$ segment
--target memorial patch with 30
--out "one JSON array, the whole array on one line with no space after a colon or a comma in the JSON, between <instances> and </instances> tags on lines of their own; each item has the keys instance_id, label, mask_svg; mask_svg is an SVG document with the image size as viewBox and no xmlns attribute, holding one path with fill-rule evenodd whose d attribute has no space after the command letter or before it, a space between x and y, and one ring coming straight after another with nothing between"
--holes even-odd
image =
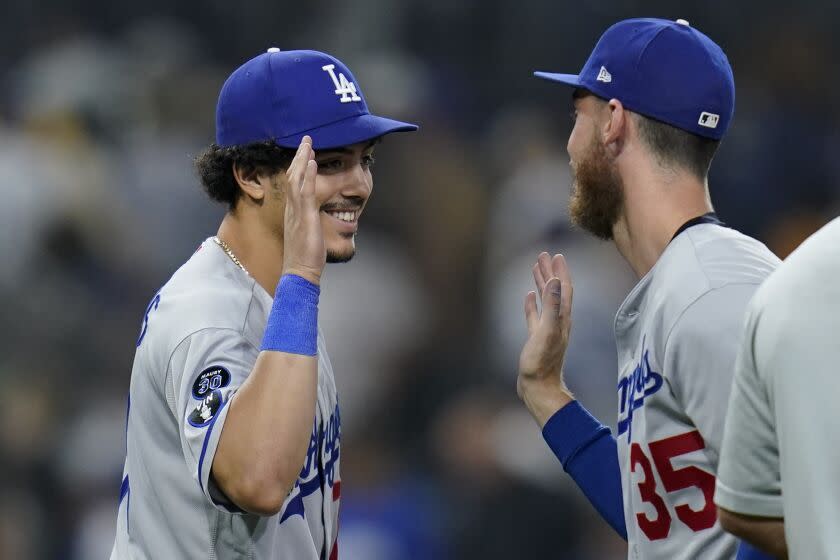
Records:
<instances>
[{"instance_id":1,"label":"memorial patch with 30","mask_svg":"<svg viewBox=\"0 0 840 560\"><path fill-rule=\"evenodd\" d=\"M230 372L222 366L215 365L204 369L195 379L192 389L192 396L196 399L204 399L209 392L217 390L229 385L231 378Z\"/></svg>"},{"instance_id":2,"label":"memorial patch with 30","mask_svg":"<svg viewBox=\"0 0 840 560\"><path fill-rule=\"evenodd\" d=\"M207 426L211 422L222 405L223 397L220 390L214 390L212 393L208 394L190 414L188 417L188 421L192 426L199 427Z\"/></svg>"}]
</instances>

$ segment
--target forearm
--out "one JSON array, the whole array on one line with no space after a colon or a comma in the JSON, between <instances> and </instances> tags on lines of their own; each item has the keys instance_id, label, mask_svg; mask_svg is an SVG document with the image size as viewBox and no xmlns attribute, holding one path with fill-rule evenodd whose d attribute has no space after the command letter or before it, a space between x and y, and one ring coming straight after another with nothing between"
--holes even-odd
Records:
<instances>
[{"instance_id":1,"label":"forearm","mask_svg":"<svg viewBox=\"0 0 840 560\"><path fill-rule=\"evenodd\" d=\"M296 481L304 462L312 430L317 392L317 357L270 351L262 351L250 376L233 397L212 467L212 474L217 484L231 501L243 509L263 514L271 514L278 508Z\"/></svg>"},{"instance_id":2,"label":"forearm","mask_svg":"<svg viewBox=\"0 0 840 560\"><path fill-rule=\"evenodd\" d=\"M213 463L212 473L219 488L240 508L257 513L271 514L280 509L285 497L294 485L302 468L309 444L314 419L318 377L317 326L319 286L296 275L285 275L280 280L274 302L267 321L260 354L251 373L232 400Z\"/></svg>"},{"instance_id":3,"label":"forearm","mask_svg":"<svg viewBox=\"0 0 840 560\"><path fill-rule=\"evenodd\" d=\"M787 559L787 549L784 531L784 519L759 517L732 512L718 507L718 517L724 529L776 558ZM739 555L739 559L748 557Z\"/></svg>"},{"instance_id":4,"label":"forearm","mask_svg":"<svg viewBox=\"0 0 840 560\"><path fill-rule=\"evenodd\" d=\"M616 443L608 428L602 425L583 408L577 401L572 401L554 414L543 427L543 436L566 470L590 502L604 519L623 539L627 538L624 516L621 482Z\"/></svg>"},{"instance_id":5,"label":"forearm","mask_svg":"<svg viewBox=\"0 0 840 560\"><path fill-rule=\"evenodd\" d=\"M564 384L562 368L571 326L571 305L573 289L568 269L562 254L549 258L548 253L541 253L532 269L536 285L542 301L542 313L538 312L536 292L530 292L526 297L524 307L529 336L520 355L517 392L543 431L545 439L565 468L603 518L626 540L621 480L616 443L607 427L601 424L576 402Z\"/></svg>"}]
</instances>

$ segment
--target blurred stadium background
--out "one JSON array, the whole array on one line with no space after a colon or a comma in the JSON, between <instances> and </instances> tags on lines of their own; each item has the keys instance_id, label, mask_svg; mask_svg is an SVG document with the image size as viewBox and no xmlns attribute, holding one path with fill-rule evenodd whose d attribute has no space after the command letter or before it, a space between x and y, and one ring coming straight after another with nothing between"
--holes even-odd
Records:
<instances>
[{"instance_id":1,"label":"blurred stadium background","mask_svg":"<svg viewBox=\"0 0 840 560\"><path fill-rule=\"evenodd\" d=\"M204 238L213 234L223 210L209 202L199 188L190 160L213 138L215 100L222 81L238 64L272 46L326 50L349 63L375 111L422 124L420 134L389 137L378 151L375 192L362 224L355 261L327 268L321 318L336 369L343 414L342 557L349 560L562 558L586 560L624 558L624 549L561 471L515 393L515 370L525 328L520 303L530 284L530 264L540 249L565 252L576 282L575 317L566 371L573 389L606 423L614 424L616 355L611 332L612 314L635 281L616 251L571 229L566 212L569 181L565 143L570 128L568 91L530 77L534 69L577 71L605 27L626 16L685 18L723 45L736 72L737 102L735 122L713 166L711 190L718 212L727 223L764 241L782 257L838 211L840 184L837 42L831 34L840 3L749 1L623 1L378 0L279 2L53 0L49 2L6 0L0 20L0 252L0 559L105 559L111 549L124 449L125 407L134 343L147 301Z\"/></svg>"}]
</instances>

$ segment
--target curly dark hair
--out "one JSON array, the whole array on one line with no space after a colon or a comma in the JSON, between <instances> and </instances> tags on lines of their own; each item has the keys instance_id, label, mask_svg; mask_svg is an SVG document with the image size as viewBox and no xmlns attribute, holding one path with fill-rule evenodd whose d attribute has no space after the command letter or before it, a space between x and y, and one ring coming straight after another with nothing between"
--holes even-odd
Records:
<instances>
[{"instance_id":1,"label":"curly dark hair","mask_svg":"<svg viewBox=\"0 0 840 560\"><path fill-rule=\"evenodd\" d=\"M287 168L294 156L295 150L279 146L273 141L265 141L239 146L222 147L214 143L209 146L193 160L203 187L212 200L226 204L233 211L242 192L235 179L233 172L234 164L245 172L256 170L263 173L272 174Z\"/></svg>"}]
</instances>

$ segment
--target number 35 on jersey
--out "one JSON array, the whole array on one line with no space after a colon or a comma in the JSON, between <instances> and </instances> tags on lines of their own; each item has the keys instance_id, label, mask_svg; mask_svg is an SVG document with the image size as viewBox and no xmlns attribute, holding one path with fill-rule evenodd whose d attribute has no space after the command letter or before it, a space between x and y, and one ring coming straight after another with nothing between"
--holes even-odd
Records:
<instances>
[{"instance_id":1,"label":"number 35 on jersey","mask_svg":"<svg viewBox=\"0 0 840 560\"><path fill-rule=\"evenodd\" d=\"M713 527L716 521L716 510L713 501L715 485L715 476L695 466L675 468L672 460L682 455L704 449L705 443L697 430L652 442L646 445L632 441L630 448L630 465L641 500L650 506L646 512L639 512L635 515L639 528L652 541L667 538L674 520L662 495L674 493L687 488L696 488L702 493L703 503L699 505L695 503L678 503L673 507L676 520L696 532ZM662 483L660 488L654 475L654 468Z\"/></svg>"}]
</instances>

